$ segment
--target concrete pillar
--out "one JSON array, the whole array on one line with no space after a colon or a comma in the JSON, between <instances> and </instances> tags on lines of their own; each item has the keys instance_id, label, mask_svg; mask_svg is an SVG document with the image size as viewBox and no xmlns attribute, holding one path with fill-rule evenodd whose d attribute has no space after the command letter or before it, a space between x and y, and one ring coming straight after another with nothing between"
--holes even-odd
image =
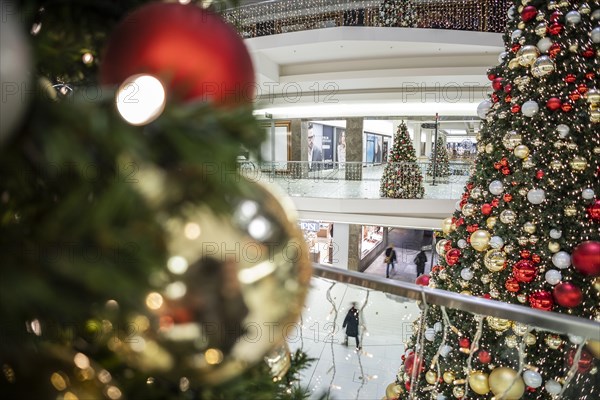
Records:
<instances>
[{"instance_id":1,"label":"concrete pillar","mask_svg":"<svg viewBox=\"0 0 600 400\"><path fill-rule=\"evenodd\" d=\"M425 151L425 156L428 157L432 154L432 142L434 134L434 131L430 129L426 129L425 131L427 136L426 138Z\"/></svg>"},{"instance_id":2,"label":"concrete pillar","mask_svg":"<svg viewBox=\"0 0 600 400\"><path fill-rule=\"evenodd\" d=\"M362 226L358 225L350 224L349 227L348 254L348 270L355 271L360 271L361 252L362 234Z\"/></svg>"},{"instance_id":3,"label":"concrete pillar","mask_svg":"<svg viewBox=\"0 0 600 400\"><path fill-rule=\"evenodd\" d=\"M413 124L413 130L414 134L413 139L413 147L414 147L417 159L420 157L421 151L421 126L420 122L418 122Z\"/></svg>"},{"instance_id":4,"label":"concrete pillar","mask_svg":"<svg viewBox=\"0 0 600 400\"><path fill-rule=\"evenodd\" d=\"M335 222L333 228L333 255L332 266L343 269L348 269L349 240L350 230L350 224L340 223Z\"/></svg>"},{"instance_id":5,"label":"concrete pillar","mask_svg":"<svg viewBox=\"0 0 600 400\"><path fill-rule=\"evenodd\" d=\"M306 142L302 142L301 121L300 119L291 119L291 161L302 161L302 152L303 146L301 145ZM305 154L304 159L307 159ZM306 149L303 150L306 152Z\"/></svg>"},{"instance_id":6,"label":"concrete pillar","mask_svg":"<svg viewBox=\"0 0 600 400\"><path fill-rule=\"evenodd\" d=\"M363 117L357 117L355 118L346 118L346 161L350 163L345 167L345 180L362 180L362 167L363 145Z\"/></svg>"}]
</instances>

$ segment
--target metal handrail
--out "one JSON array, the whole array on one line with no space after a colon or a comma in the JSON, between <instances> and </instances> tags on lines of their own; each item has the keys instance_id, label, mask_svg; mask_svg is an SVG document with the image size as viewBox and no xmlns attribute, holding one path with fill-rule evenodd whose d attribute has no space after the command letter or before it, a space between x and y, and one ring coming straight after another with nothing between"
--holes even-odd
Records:
<instances>
[{"instance_id":1,"label":"metal handrail","mask_svg":"<svg viewBox=\"0 0 600 400\"><path fill-rule=\"evenodd\" d=\"M358 272L339 269L315 263L313 267L313 275L319 277L392 294L415 300L423 300L428 303L477 314L485 315L519 322L549 331L570 334L598 340L600 333L600 322L585 319L564 314L533 309L523 306L485 299L422 286L410 283L383 278Z\"/></svg>"}]
</instances>

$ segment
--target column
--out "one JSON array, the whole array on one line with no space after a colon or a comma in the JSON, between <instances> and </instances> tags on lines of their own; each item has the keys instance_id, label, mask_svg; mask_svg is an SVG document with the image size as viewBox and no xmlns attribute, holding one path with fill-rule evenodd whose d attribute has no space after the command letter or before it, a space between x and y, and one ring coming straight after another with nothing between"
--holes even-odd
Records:
<instances>
[{"instance_id":1,"label":"column","mask_svg":"<svg viewBox=\"0 0 600 400\"><path fill-rule=\"evenodd\" d=\"M363 132L363 117L357 117L355 118L346 118L346 161L351 164L346 165L345 174L345 180L362 180Z\"/></svg>"},{"instance_id":2,"label":"column","mask_svg":"<svg viewBox=\"0 0 600 400\"><path fill-rule=\"evenodd\" d=\"M432 138L434 135L434 131L430 129L426 129L425 131L427 136L426 137L425 152L425 156L428 157L432 154Z\"/></svg>"},{"instance_id":3,"label":"column","mask_svg":"<svg viewBox=\"0 0 600 400\"><path fill-rule=\"evenodd\" d=\"M416 121L418 122L412 124L413 132L414 132L413 141L413 147L414 147L417 159L419 159L421 152L421 125L419 121Z\"/></svg>"},{"instance_id":4,"label":"column","mask_svg":"<svg viewBox=\"0 0 600 400\"><path fill-rule=\"evenodd\" d=\"M355 271L360 271L361 250L362 236L362 226L353 224L349 226L349 235L348 258L348 270Z\"/></svg>"},{"instance_id":5,"label":"column","mask_svg":"<svg viewBox=\"0 0 600 400\"><path fill-rule=\"evenodd\" d=\"M291 162L288 168L291 178L295 179L299 179L303 177L303 165L305 165L308 158L306 142L307 142L307 122L297 119L291 119Z\"/></svg>"},{"instance_id":6,"label":"column","mask_svg":"<svg viewBox=\"0 0 600 400\"><path fill-rule=\"evenodd\" d=\"M332 266L343 269L348 269L349 238L349 224L335 222L333 228L333 255Z\"/></svg>"}]
</instances>

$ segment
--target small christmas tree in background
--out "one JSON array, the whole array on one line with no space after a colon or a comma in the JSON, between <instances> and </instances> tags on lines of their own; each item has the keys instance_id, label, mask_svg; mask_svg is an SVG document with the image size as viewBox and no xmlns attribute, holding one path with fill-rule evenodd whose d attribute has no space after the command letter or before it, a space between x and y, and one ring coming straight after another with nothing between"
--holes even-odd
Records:
<instances>
[{"instance_id":1,"label":"small christmas tree in background","mask_svg":"<svg viewBox=\"0 0 600 400\"><path fill-rule=\"evenodd\" d=\"M600 98L598 73L600 66L600 1L534 1L515 1L510 9L502 62L487 73L494 93L478 107L478 114L483 120L475 171L465 189L458 211L443 223L444 238L436 243L441 265L433 267L429 286L473 296L526 306L545 312L559 313L600 321ZM430 306L417 331L407 344L408 350L395 387L399 399L600 399L599 356L599 337L586 338L539 330L521 323L492 317L478 317L466 312Z\"/></svg>"},{"instance_id":2,"label":"small christmas tree in background","mask_svg":"<svg viewBox=\"0 0 600 400\"><path fill-rule=\"evenodd\" d=\"M415 151L408 133L407 125L402 121L397 130L391 151L381 179L380 193L381 197L400 198L408 199L411 198L422 198L424 194L423 180L421 171L417 162Z\"/></svg>"},{"instance_id":3,"label":"small christmas tree in background","mask_svg":"<svg viewBox=\"0 0 600 400\"><path fill-rule=\"evenodd\" d=\"M281 329L297 321L312 273L305 243L292 215L268 188L240 177L235 160L242 146L257 154L265 133L253 116L248 89L254 87L254 73L249 54L237 32L217 16L194 5L153 2L138 8L139 0L112 2L25 2L19 12L12 3L2 3L0 73L3 98L0 137L0 261L3 276L0 280L0 391L6 399L142 399L146 400L221 399L303 399L308 393L298 385L298 372L310 362L301 350L290 356ZM270 272L255 272L257 263Z\"/></svg>"},{"instance_id":4,"label":"small christmas tree in background","mask_svg":"<svg viewBox=\"0 0 600 400\"><path fill-rule=\"evenodd\" d=\"M435 178L444 178L450 176L449 163L449 158L447 149L442 138L438 138L437 142L434 149L432 149L427 170L427 176L433 177L434 171L434 162L436 163L435 170ZM436 160L433 159L435 153Z\"/></svg>"},{"instance_id":5,"label":"small christmas tree in background","mask_svg":"<svg viewBox=\"0 0 600 400\"><path fill-rule=\"evenodd\" d=\"M412 27L416 24L415 15L414 2L410 0L384 0L380 5L380 22L381 26L390 27Z\"/></svg>"}]
</instances>

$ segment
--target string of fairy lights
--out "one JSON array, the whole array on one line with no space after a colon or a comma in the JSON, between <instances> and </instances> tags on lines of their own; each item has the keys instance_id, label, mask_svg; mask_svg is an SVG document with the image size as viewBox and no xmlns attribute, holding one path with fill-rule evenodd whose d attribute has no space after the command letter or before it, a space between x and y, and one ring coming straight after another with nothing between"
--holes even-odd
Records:
<instances>
[{"instance_id":1,"label":"string of fairy lights","mask_svg":"<svg viewBox=\"0 0 600 400\"><path fill-rule=\"evenodd\" d=\"M282 0L251 4L226 10L223 14L224 18L238 28L244 37L255 37L287 32L322 28L334 26L375 26L408 27L502 32L506 21L506 11L509 6L509 0L397 0L393 1L371 0L354 1L350 0Z\"/></svg>"}]
</instances>

